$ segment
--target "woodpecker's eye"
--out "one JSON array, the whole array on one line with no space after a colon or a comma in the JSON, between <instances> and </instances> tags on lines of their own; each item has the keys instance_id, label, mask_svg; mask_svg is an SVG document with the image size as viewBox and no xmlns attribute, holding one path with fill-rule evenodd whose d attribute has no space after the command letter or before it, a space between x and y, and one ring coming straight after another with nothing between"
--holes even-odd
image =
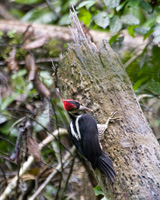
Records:
<instances>
[{"instance_id":1,"label":"woodpecker's eye","mask_svg":"<svg viewBox=\"0 0 160 200\"><path fill-rule=\"evenodd\" d=\"M68 99L67 100L63 100L63 105L65 110L68 111L73 111L79 109L80 105L76 100L72 100Z\"/></svg>"}]
</instances>

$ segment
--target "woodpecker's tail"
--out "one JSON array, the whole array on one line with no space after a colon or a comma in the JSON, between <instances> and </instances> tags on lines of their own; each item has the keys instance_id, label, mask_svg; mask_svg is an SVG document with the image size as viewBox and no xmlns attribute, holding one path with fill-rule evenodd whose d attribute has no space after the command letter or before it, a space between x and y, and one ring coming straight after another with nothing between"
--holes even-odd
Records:
<instances>
[{"instance_id":1,"label":"woodpecker's tail","mask_svg":"<svg viewBox=\"0 0 160 200\"><path fill-rule=\"evenodd\" d=\"M97 168L104 174L108 177L111 182L115 182L114 181L116 177L116 173L113 166L111 159L103 152L102 154L98 159L98 164Z\"/></svg>"}]
</instances>

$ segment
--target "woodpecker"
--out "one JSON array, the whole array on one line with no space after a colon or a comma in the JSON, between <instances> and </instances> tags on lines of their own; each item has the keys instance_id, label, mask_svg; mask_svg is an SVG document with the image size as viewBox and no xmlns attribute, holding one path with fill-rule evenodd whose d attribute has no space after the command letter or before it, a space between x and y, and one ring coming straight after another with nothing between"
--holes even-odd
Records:
<instances>
[{"instance_id":1,"label":"woodpecker","mask_svg":"<svg viewBox=\"0 0 160 200\"><path fill-rule=\"evenodd\" d=\"M70 99L65 99L67 100L63 100L63 104L64 108L68 113L71 119L71 121L68 130L71 139L73 143L76 147L79 152L90 162L94 170L97 168L106 176L107 176L112 183L113 183L116 177L116 173L113 166L112 162L108 155L102 150L99 141L97 124L94 118L89 114L83 112L90 111L92 110L88 108L81 105L78 101Z\"/></svg>"}]
</instances>

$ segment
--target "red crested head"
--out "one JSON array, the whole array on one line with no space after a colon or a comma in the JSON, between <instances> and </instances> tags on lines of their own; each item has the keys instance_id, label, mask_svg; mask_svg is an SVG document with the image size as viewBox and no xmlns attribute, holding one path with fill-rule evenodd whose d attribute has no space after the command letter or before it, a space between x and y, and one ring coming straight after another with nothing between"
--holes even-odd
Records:
<instances>
[{"instance_id":1,"label":"red crested head","mask_svg":"<svg viewBox=\"0 0 160 200\"><path fill-rule=\"evenodd\" d=\"M80 107L80 105L78 101L70 99L65 99L67 100L63 100L63 105L65 110L68 111L74 111L79 109Z\"/></svg>"}]
</instances>

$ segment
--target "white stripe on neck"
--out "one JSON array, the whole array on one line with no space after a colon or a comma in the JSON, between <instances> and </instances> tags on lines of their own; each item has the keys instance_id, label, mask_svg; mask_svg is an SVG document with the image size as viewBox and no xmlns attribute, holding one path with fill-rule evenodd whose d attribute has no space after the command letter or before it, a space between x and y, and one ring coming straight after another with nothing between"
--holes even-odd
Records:
<instances>
[{"instance_id":1,"label":"white stripe on neck","mask_svg":"<svg viewBox=\"0 0 160 200\"><path fill-rule=\"evenodd\" d=\"M75 127L76 125L77 133L80 140L81 138L81 136L79 128L79 120L82 115L80 115L76 118Z\"/></svg>"},{"instance_id":2,"label":"white stripe on neck","mask_svg":"<svg viewBox=\"0 0 160 200\"><path fill-rule=\"evenodd\" d=\"M74 137L78 140L82 139L81 138L81 136L79 126L79 122L78 124L80 117L83 115L80 115L76 118L75 123L75 127L76 131L75 129L74 131L73 122L70 123L71 132Z\"/></svg>"}]
</instances>

